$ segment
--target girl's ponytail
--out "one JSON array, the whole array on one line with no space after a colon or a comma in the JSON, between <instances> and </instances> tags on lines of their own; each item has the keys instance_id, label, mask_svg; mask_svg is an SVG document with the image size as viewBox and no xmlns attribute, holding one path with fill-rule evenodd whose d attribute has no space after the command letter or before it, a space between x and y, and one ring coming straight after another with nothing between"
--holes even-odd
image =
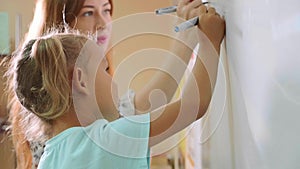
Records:
<instances>
[{"instance_id":1,"label":"girl's ponytail","mask_svg":"<svg viewBox=\"0 0 300 169\"><path fill-rule=\"evenodd\" d=\"M16 93L22 105L27 109L46 121L54 119L62 115L70 107L71 97L70 95L71 91L69 83L67 58L61 40L56 36L51 36L53 37L39 39L35 41L29 41L21 55L21 59L18 61L16 69Z\"/></svg>"}]
</instances>

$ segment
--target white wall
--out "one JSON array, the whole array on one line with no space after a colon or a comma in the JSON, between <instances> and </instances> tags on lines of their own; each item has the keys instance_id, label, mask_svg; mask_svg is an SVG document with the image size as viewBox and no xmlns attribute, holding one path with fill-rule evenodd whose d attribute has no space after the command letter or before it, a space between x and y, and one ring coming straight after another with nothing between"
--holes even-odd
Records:
<instances>
[{"instance_id":1,"label":"white wall","mask_svg":"<svg viewBox=\"0 0 300 169\"><path fill-rule=\"evenodd\" d=\"M202 151L202 162L198 168L223 169L295 169L300 168L300 125L299 121L300 117L300 58L299 54L300 40L300 0L288 0L284 1L274 0L216 0L216 5L220 7L224 13L226 21L226 47L227 53L223 52L223 56L226 72L228 99L225 103L225 110L220 123L216 122L222 112L211 111L219 116L209 118L209 128L205 131L212 134L207 142L200 144L199 151ZM212 107L217 107L221 105L217 102L212 104ZM220 91L216 93L216 98L220 95ZM217 129L213 131L215 125ZM224 83L218 83L224 86Z\"/></svg>"}]
</instances>

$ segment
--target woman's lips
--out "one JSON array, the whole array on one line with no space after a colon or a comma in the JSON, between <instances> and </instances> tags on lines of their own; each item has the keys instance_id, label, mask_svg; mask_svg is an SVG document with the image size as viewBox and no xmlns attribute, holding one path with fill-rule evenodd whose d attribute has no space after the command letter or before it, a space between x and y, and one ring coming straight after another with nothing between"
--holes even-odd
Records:
<instances>
[{"instance_id":1,"label":"woman's lips","mask_svg":"<svg viewBox=\"0 0 300 169\"><path fill-rule=\"evenodd\" d=\"M97 39L97 43L100 44L105 44L107 41L107 36L99 36Z\"/></svg>"}]
</instances>

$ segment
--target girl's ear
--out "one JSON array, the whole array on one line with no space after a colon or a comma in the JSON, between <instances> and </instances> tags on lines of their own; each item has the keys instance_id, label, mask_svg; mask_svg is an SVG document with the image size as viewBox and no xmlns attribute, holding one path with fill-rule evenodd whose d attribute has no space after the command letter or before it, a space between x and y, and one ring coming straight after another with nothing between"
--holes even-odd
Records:
<instances>
[{"instance_id":1,"label":"girl's ear","mask_svg":"<svg viewBox=\"0 0 300 169\"><path fill-rule=\"evenodd\" d=\"M86 95L90 94L89 93L88 86L87 77L83 70L82 69L78 67L74 67L72 85L73 85L73 89L78 93Z\"/></svg>"}]
</instances>

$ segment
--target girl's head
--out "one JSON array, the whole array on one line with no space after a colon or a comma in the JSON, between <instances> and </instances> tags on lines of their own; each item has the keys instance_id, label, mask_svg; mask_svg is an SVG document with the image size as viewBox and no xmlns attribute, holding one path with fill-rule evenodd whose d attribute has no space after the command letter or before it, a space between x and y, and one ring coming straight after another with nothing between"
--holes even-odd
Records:
<instances>
[{"instance_id":1,"label":"girl's head","mask_svg":"<svg viewBox=\"0 0 300 169\"><path fill-rule=\"evenodd\" d=\"M106 50L110 38L111 30L111 18L113 5L111 0L38 0L36 6L35 15L29 30L28 39L36 38L44 34L50 28L54 27L58 27L66 23L69 27L77 29L84 33L97 34L96 40L99 45L104 45Z\"/></svg>"},{"instance_id":2,"label":"girl's head","mask_svg":"<svg viewBox=\"0 0 300 169\"><path fill-rule=\"evenodd\" d=\"M82 47L85 43L87 39L81 36L75 36L62 35L60 36L52 36L29 41L21 53L16 59L17 59L15 67L14 79L15 83L15 91L18 98L22 105L31 112L32 112L41 118L47 120L55 119L67 110L68 110L71 102L70 95L71 97L70 76L72 73L75 61Z\"/></svg>"},{"instance_id":3,"label":"girl's head","mask_svg":"<svg viewBox=\"0 0 300 169\"><path fill-rule=\"evenodd\" d=\"M107 63L102 50L94 41L89 40L86 36L71 34L57 34L55 35L47 36L34 40L29 41L20 54L16 57L13 76L16 96L22 105L29 111L33 113L45 121L49 122L60 117L66 112L72 111L72 92L76 93L76 97L81 98L86 100L85 106L89 105L89 100L90 96L97 96L95 100L102 112L108 112L102 116L117 118L119 114L109 114L114 111L113 97L111 93L112 82L112 78L106 71L107 67ZM78 60L85 62L78 65ZM100 63L98 67L97 62ZM77 57L82 55L82 57Z\"/></svg>"}]
</instances>

